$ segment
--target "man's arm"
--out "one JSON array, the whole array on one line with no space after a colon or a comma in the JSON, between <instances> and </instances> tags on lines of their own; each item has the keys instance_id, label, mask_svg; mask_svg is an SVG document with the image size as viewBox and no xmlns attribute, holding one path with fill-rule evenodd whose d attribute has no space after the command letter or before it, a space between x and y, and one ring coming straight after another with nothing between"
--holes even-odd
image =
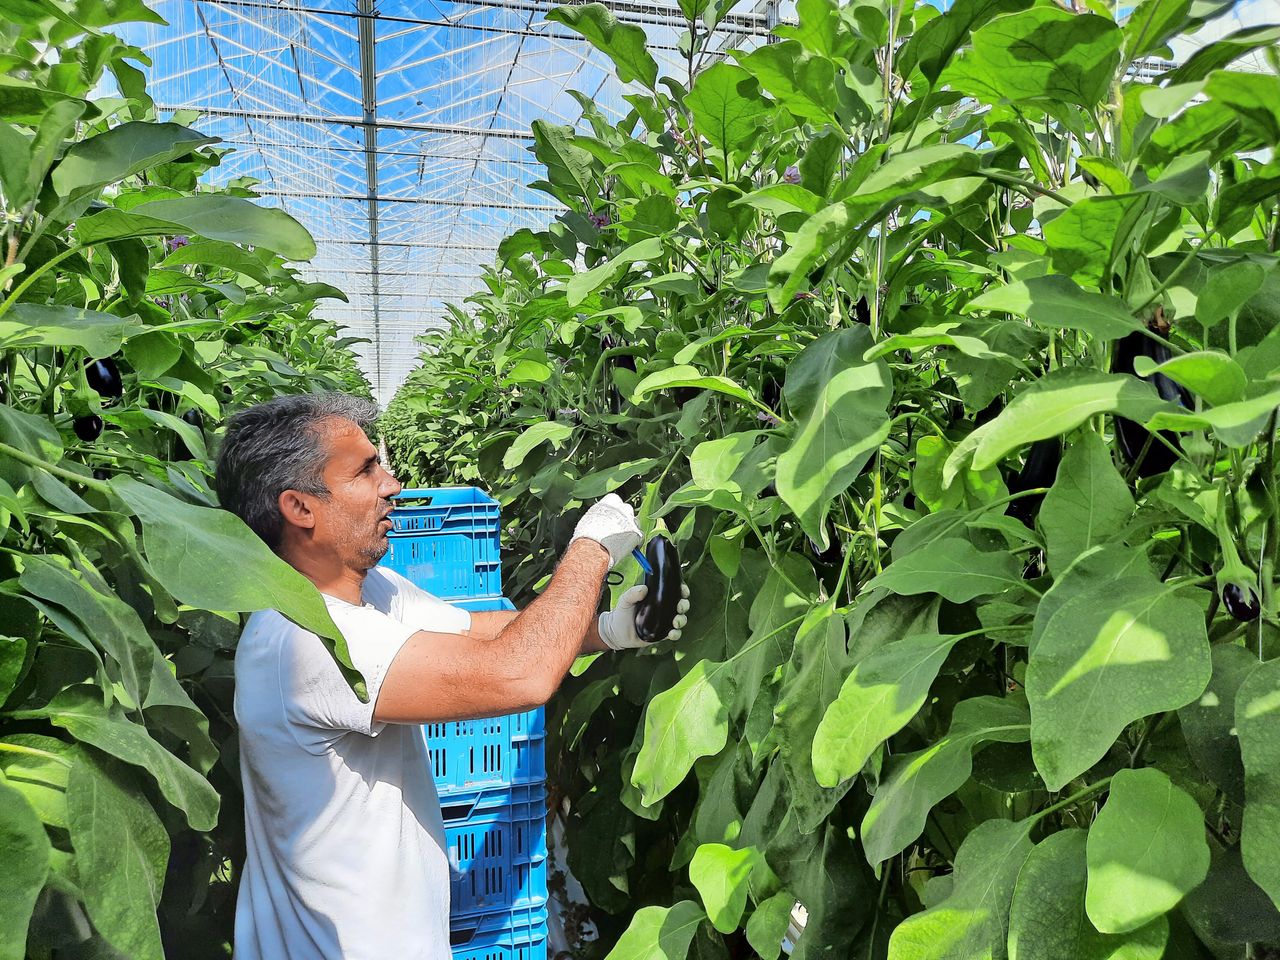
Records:
<instances>
[{"instance_id":1,"label":"man's arm","mask_svg":"<svg viewBox=\"0 0 1280 960\"><path fill-rule=\"evenodd\" d=\"M499 611L483 611L471 613L471 627L469 633L478 640L489 641L494 639L512 622L519 616L519 611L501 610ZM593 617L577 655L584 655L604 651L608 649L599 636L597 619Z\"/></svg>"},{"instance_id":2,"label":"man's arm","mask_svg":"<svg viewBox=\"0 0 1280 960\"><path fill-rule=\"evenodd\" d=\"M572 542L546 590L488 641L473 634L415 633L395 656L380 689L374 709L374 721L401 723L424 723L500 715L525 710L545 703L554 693L591 632L595 633L596 609L605 576L611 566L610 552L598 542L586 540Z\"/></svg>"}]
</instances>

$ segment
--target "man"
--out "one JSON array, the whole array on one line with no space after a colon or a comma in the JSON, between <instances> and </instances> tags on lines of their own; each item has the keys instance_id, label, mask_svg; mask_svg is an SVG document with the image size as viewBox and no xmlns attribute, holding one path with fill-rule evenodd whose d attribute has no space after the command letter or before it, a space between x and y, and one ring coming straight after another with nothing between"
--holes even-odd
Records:
<instances>
[{"instance_id":1,"label":"man","mask_svg":"<svg viewBox=\"0 0 1280 960\"><path fill-rule=\"evenodd\" d=\"M449 873L441 813L419 724L500 715L534 708L551 697L580 653L643 647L634 627L635 606L646 594L643 586L624 592L617 609L595 616L605 574L642 541L633 510L613 495L586 510L547 589L522 612L469 613L430 596L393 572L375 566L388 548L389 514L401 485L385 470L366 434L377 412L374 404L339 394L282 397L233 416L219 452L215 481L221 504L241 517L275 552L316 585L367 683L368 703L355 697L319 638L270 609L251 615L237 647L235 713L239 726L248 854L238 894L235 952L239 960L448 960ZM669 636L678 640L689 604L685 599Z\"/></svg>"}]
</instances>

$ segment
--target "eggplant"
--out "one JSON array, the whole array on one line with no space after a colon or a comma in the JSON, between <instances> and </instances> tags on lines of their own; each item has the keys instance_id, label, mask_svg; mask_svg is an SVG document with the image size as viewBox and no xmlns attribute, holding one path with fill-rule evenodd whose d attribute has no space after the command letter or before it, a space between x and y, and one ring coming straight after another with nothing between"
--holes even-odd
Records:
<instances>
[{"instance_id":1,"label":"eggplant","mask_svg":"<svg viewBox=\"0 0 1280 960\"><path fill-rule=\"evenodd\" d=\"M1062 452L1062 442L1059 436L1036 441L1030 448L1021 471L1006 484L1011 495L1032 489L1051 487L1054 483ZM1034 527L1034 521L1044 495L1038 494L1020 498L1009 503L1006 513L1020 520L1028 527Z\"/></svg>"},{"instance_id":2,"label":"eggplant","mask_svg":"<svg viewBox=\"0 0 1280 960\"><path fill-rule=\"evenodd\" d=\"M1165 472L1177 461L1177 455L1164 444L1152 439L1145 455L1141 455L1144 447L1148 444L1149 430L1134 421L1116 415L1114 419L1116 437L1124 462L1131 467L1142 457L1137 467L1137 476L1144 478ZM1158 365L1170 359L1172 353L1167 346L1136 330L1117 341L1113 353L1112 372L1137 376L1134 365L1137 356L1146 356ZM1189 409L1193 407L1192 397L1187 389L1160 372L1140 378L1152 384L1161 398ZM1176 447L1178 443L1177 433L1163 430L1160 435Z\"/></svg>"},{"instance_id":3,"label":"eggplant","mask_svg":"<svg viewBox=\"0 0 1280 960\"><path fill-rule=\"evenodd\" d=\"M92 442L99 437L103 429L103 421L99 416L91 414L73 419L73 431L78 438L85 442Z\"/></svg>"},{"instance_id":4,"label":"eggplant","mask_svg":"<svg viewBox=\"0 0 1280 960\"><path fill-rule=\"evenodd\" d=\"M982 426L994 419L1003 409L1003 397L998 395L982 410L977 412L974 417L975 426Z\"/></svg>"},{"instance_id":5,"label":"eggplant","mask_svg":"<svg viewBox=\"0 0 1280 960\"><path fill-rule=\"evenodd\" d=\"M782 396L782 386L774 376L767 376L762 386L761 396L762 402L776 413L779 413Z\"/></svg>"},{"instance_id":6,"label":"eggplant","mask_svg":"<svg viewBox=\"0 0 1280 960\"><path fill-rule=\"evenodd\" d=\"M865 325L870 325L871 314L868 301L865 295L859 298L854 307L854 318L857 323Z\"/></svg>"},{"instance_id":7,"label":"eggplant","mask_svg":"<svg viewBox=\"0 0 1280 960\"><path fill-rule=\"evenodd\" d=\"M650 540L646 549L646 557L652 571L644 578L649 593L638 606L635 615L635 622L638 636L648 644L664 639L672 628L682 594L682 582L677 547L667 539L659 536Z\"/></svg>"},{"instance_id":8,"label":"eggplant","mask_svg":"<svg viewBox=\"0 0 1280 960\"><path fill-rule=\"evenodd\" d=\"M828 518L826 529L828 545L825 550L821 549L812 538L806 537L810 553L815 561L827 565L837 564L843 556L843 544L834 523Z\"/></svg>"},{"instance_id":9,"label":"eggplant","mask_svg":"<svg viewBox=\"0 0 1280 960\"><path fill-rule=\"evenodd\" d=\"M90 360L86 363L85 370L88 385L104 399L119 399L123 392L123 385L119 370L115 362L109 358Z\"/></svg>"},{"instance_id":10,"label":"eggplant","mask_svg":"<svg viewBox=\"0 0 1280 960\"><path fill-rule=\"evenodd\" d=\"M1252 590L1247 590L1234 583L1230 583L1225 586L1222 596L1223 602L1231 616L1236 620L1242 622L1251 622L1257 619L1260 613L1260 604L1259 600Z\"/></svg>"},{"instance_id":11,"label":"eggplant","mask_svg":"<svg viewBox=\"0 0 1280 960\"><path fill-rule=\"evenodd\" d=\"M203 416L198 409L192 408L181 414L180 419L198 430L203 430ZM182 461L194 459L193 455L181 437L177 437L175 443L174 460Z\"/></svg>"}]
</instances>

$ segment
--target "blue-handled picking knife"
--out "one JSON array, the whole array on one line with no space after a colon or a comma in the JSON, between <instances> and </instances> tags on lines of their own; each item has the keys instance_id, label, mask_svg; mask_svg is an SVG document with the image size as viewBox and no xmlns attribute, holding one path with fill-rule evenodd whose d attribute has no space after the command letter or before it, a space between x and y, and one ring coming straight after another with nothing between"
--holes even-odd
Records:
<instances>
[{"instance_id":1,"label":"blue-handled picking knife","mask_svg":"<svg viewBox=\"0 0 1280 960\"><path fill-rule=\"evenodd\" d=\"M632 554L642 568L646 575L652 575L653 570L644 553L638 548L633 548Z\"/></svg>"}]
</instances>

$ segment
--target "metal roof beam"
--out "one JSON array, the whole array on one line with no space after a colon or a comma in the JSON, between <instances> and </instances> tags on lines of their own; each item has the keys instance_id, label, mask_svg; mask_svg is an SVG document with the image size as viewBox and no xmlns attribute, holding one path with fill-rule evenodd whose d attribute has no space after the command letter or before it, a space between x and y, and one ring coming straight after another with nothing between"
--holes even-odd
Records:
<instances>
[{"instance_id":1,"label":"metal roof beam","mask_svg":"<svg viewBox=\"0 0 1280 960\"><path fill-rule=\"evenodd\" d=\"M365 159L370 245L372 315L375 353L375 388L380 394L382 387L382 338L380 334L381 307L379 291L378 201L377 120L376 82L377 76L373 14L373 0L357 0L357 9L363 15L358 22L358 36Z\"/></svg>"},{"instance_id":2,"label":"metal roof beam","mask_svg":"<svg viewBox=\"0 0 1280 960\"><path fill-rule=\"evenodd\" d=\"M518 130L488 130L459 125L407 122L339 116L328 116L267 110L248 110L202 106L197 107L168 105L157 105L156 110L162 112L176 112L181 110L194 109L205 116L269 120L304 123L331 124L379 130L399 130L461 136L486 137L527 141L532 140L532 133Z\"/></svg>"},{"instance_id":3,"label":"metal roof beam","mask_svg":"<svg viewBox=\"0 0 1280 960\"><path fill-rule=\"evenodd\" d=\"M565 208L560 206L507 202L500 203L462 199L410 197L395 197L367 194L363 195L274 190L258 190L260 195L285 198L329 200L364 201L375 203L393 203L414 204L483 209L512 209L534 211L559 212ZM376 234L376 224L371 223L371 234Z\"/></svg>"}]
</instances>

